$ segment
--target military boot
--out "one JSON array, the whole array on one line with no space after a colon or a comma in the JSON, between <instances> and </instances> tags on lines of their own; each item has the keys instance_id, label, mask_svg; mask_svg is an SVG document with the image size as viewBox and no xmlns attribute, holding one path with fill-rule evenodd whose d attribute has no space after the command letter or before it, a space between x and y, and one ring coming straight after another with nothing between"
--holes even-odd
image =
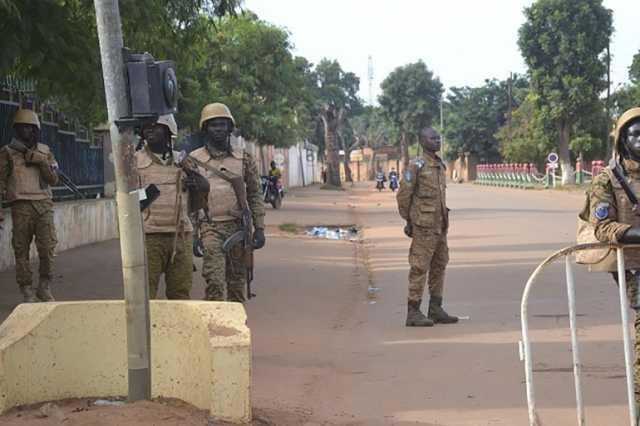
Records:
<instances>
[{"instance_id":1,"label":"military boot","mask_svg":"<svg viewBox=\"0 0 640 426\"><path fill-rule=\"evenodd\" d=\"M36 295L39 300L43 302L55 301L55 300L51 292L50 285L50 280L46 279L41 279L37 290Z\"/></svg>"},{"instance_id":2,"label":"military boot","mask_svg":"<svg viewBox=\"0 0 640 426\"><path fill-rule=\"evenodd\" d=\"M33 289L31 285L26 285L24 286L20 286L20 291L23 296L23 303L34 303L38 301L35 296L34 293Z\"/></svg>"},{"instance_id":3,"label":"military boot","mask_svg":"<svg viewBox=\"0 0 640 426\"><path fill-rule=\"evenodd\" d=\"M428 313L428 318L434 321L434 323L449 324L458 323L458 317L449 315L442 307L442 297L432 296L430 299Z\"/></svg>"},{"instance_id":4,"label":"military boot","mask_svg":"<svg viewBox=\"0 0 640 426\"><path fill-rule=\"evenodd\" d=\"M434 325L434 322L426 317L420 310L421 299L420 301L408 301L408 309L407 313L406 326L411 327L430 327Z\"/></svg>"}]
</instances>

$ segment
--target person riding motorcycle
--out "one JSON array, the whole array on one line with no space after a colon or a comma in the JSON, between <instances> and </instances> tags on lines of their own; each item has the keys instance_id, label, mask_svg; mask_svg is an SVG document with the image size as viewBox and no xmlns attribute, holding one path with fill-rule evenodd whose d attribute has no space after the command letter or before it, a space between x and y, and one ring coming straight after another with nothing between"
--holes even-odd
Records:
<instances>
[{"instance_id":1,"label":"person riding motorcycle","mask_svg":"<svg viewBox=\"0 0 640 426\"><path fill-rule=\"evenodd\" d=\"M392 168L392 169L389 173L389 186L393 193L394 192L398 189L398 175L394 168Z\"/></svg>"},{"instance_id":2,"label":"person riding motorcycle","mask_svg":"<svg viewBox=\"0 0 640 426\"><path fill-rule=\"evenodd\" d=\"M282 172L276 165L276 161L271 161L270 165L270 169L267 176L262 176L262 189L264 202L272 204L273 208L280 208L284 194L282 187L281 180Z\"/></svg>"},{"instance_id":3,"label":"person riding motorcycle","mask_svg":"<svg viewBox=\"0 0 640 426\"><path fill-rule=\"evenodd\" d=\"M385 180L386 182L386 177L383 171L382 172L381 170L376 173L376 190L377 188L380 192L381 191L385 188L384 185Z\"/></svg>"}]
</instances>

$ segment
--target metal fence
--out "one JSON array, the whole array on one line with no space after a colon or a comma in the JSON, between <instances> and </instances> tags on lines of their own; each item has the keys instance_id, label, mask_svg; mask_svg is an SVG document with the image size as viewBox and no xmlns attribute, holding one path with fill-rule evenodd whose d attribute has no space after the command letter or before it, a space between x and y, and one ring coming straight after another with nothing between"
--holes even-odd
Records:
<instances>
[{"instance_id":1,"label":"metal fence","mask_svg":"<svg viewBox=\"0 0 640 426\"><path fill-rule=\"evenodd\" d=\"M104 177L103 146L91 144L89 139L80 138L75 132L61 130L57 124L41 120L40 142L49 146L58 163L60 168L79 188L86 196L93 197L104 194ZM0 101L0 147L9 143L13 135L12 124L13 117L19 106L16 102ZM54 199L58 200L62 199L73 198L73 194L65 186L54 187Z\"/></svg>"}]
</instances>

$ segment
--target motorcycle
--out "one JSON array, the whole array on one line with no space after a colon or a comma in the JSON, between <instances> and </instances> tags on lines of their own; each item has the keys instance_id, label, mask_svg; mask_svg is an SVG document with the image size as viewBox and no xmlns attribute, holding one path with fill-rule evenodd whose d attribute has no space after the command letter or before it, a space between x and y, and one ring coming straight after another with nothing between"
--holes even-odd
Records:
<instances>
[{"instance_id":1,"label":"motorcycle","mask_svg":"<svg viewBox=\"0 0 640 426\"><path fill-rule=\"evenodd\" d=\"M386 177L385 177L384 173L377 173L376 176L376 190L377 188L380 193L385 187L384 186L384 182L386 181Z\"/></svg>"},{"instance_id":2,"label":"motorcycle","mask_svg":"<svg viewBox=\"0 0 640 426\"><path fill-rule=\"evenodd\" d=\"M265 176L261 176L261 180L263 196L264 203L270 203L274 209L278 209L281 207L284 194L280 180L276 177Z\"/></svg>"},{"instance_id":3,"label":"motorcycle","mask_svg":"<svg viewBox=\"0 0 640 426\"><path fill-rule=\"evenodd\" d=\"M395 174L390 174L389 179L389 186L393 193L394 192L398 189L398 176Z\"/></svg>"}]
</instances>

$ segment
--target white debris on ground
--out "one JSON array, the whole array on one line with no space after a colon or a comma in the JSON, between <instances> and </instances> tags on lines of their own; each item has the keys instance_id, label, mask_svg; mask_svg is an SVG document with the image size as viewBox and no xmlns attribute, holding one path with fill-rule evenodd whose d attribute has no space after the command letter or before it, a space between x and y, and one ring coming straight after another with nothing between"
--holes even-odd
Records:
<instances>
[{"instance_id":1,"label":"white debris on ground","mask_svg":"<svg viewBox=\"0 0 640 426\"><path fill-rule=\"evenodd\" d=\"M318 238L332 240L339 240L358 241L358 230L354 226L347 228L340 228L318 227L314 227L305 234Z\"/></svg>"}]
</instances>

